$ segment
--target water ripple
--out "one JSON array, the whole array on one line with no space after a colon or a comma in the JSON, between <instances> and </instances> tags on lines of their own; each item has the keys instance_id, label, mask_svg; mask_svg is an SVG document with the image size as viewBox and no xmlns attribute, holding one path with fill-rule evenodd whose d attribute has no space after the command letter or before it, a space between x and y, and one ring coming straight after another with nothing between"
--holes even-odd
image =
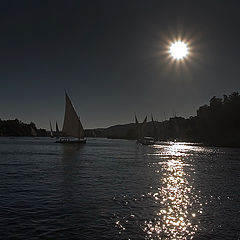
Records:
<instances>
[{"instance_id":1,"label":"water ripple","mask_svg":"<svg viewBox=\"0 0 240 240\"><path fill-rule=\"evenodd\" d=\"M86 145L81 147L61 146L56 144L50 139L8 139L0 138L0 223L1 239L192 239L239 239L239 179L240 150L236 149L207 148L186 143L169 143L151 146L144 146L136 145L134 141L99 139L90 139Z\"/></svg>"}]
</instances>

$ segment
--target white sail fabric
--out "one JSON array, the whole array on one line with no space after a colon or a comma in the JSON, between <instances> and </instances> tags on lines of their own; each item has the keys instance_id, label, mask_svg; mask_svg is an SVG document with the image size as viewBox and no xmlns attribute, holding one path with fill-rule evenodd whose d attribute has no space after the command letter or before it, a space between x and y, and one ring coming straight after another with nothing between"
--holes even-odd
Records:
<instances>
[{"instance_id":1,"label":"white sail fabric","mask_svg":"<svg viewBox=\"0 0 240 240\"><path fill-rule=\"evenodd\" d=\"M64 122L62 130L63 135L65 136L81 138L84 138L85 134L84 135L84 130L75 110L71 102L71 101L66 92L65 93L65 111Z\"/></svg>"},{"instance_id":2,"label":"white sail fabric","mask_svg":"<svg viewBox=\"0 0 240 240\"><path fill-rule=\"evenodd\" d=\"M35 129L31 126L31 136L35 136L33 137L37 136L37 133Z\"/></svg>"}]
</instances>

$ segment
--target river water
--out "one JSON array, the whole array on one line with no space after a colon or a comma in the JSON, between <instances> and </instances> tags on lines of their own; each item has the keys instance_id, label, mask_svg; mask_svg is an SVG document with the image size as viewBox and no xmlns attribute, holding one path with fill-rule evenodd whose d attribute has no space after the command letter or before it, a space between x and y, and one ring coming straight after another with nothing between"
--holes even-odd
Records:
<instances>
[{"instance_id":1,"label":"river water","mask_svg":"<svg viewBox=\"0 0 240 240\"><path fill-rule=\"evenodd\" d=\"M51 138L0 138L0 239L127 239L240 239L240 149L203 147L184 143L172 142L151 146L136 145L135 141L100 139L88 139L87 144L80 146L63 145L54 143Z\"/></svg>"}]
</instances>

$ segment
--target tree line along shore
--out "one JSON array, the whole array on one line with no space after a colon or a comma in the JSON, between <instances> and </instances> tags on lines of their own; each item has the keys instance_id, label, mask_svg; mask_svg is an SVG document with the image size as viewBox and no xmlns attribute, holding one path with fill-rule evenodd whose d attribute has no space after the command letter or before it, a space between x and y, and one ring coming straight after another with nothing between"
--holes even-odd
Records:
<instances>
[{"instance_id":1,"label":"tree line along shore","mask_svg":"<svg viewBox=\"0 0 240 240\"><path fill-rule=\"evenodd\" d=\"M239 135L240 131L240 96L238 92L234 92L229 95L223 95L223 98L218 98L215 96L211 98L208 105L207 104L199 107L197 111L197 115L186 118L176 116L162 122L154 121L147 122L144 127L144 136L151 136L162 141L172 140L198 142L212 146L219 146L240 147L240 139ZM28 124L17 119L13 120L0 120L0 136L50 136L49 131L42 129L38 129L34 123L32 122ZM86 137L103 137L115 139L137 139L136 123L128 123L130 124L117 125L106 128L96 129L86 129Z\"/></svg>"}]
</instances>

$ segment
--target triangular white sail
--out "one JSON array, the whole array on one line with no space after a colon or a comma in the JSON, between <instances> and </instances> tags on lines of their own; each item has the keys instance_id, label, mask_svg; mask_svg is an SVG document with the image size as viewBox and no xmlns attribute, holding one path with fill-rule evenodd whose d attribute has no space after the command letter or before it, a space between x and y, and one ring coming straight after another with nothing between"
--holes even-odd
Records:
<instances>
[{"instance_id":1,"label":"triangular white sail","mask_svg":"<svg viewBox=\"0 0 240 240\"><path fill-rule=\"evenodd\" d=\"M147 122L147 114L143 122L143 124L146 124Z\"/></svg>"},{"instance_id":2,"label":"triangular white sail","mask_svg":"<svg viewBox=\"0 0 240 240\"><path fill-rule=\"evenodd\" d=\"M31 136L35 137L36 135L37 137L37 133L35 129L31 126Z\"/></svg>"},{"instance_id":3,"label":"triangular white sail","mask_svg":"<svg viewBox=\"0 0 240 240\"><path fill-rule=\"evenodd\" d=\"M65 111L64 122L62 130L63 135L66 136L71 137L75 137L80 139L85 137L84 129L83 128L79 118L71 102L71 101L66 92L65 93Z\"/></svg>"}]
</instances>

